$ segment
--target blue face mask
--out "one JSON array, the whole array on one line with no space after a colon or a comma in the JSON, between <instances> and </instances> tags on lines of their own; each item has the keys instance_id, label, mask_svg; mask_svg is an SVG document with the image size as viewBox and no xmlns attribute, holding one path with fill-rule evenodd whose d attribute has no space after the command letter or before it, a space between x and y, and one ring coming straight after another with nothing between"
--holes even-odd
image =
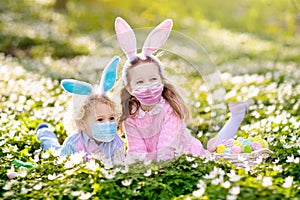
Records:
<instances>
[{"instance_id":1,"label":"blue face mask","mask_svg":"<svg viewBox=\"0 0 300 200\"><path fill-rule=\"evenodd\" d=\"M117 131L117 127L116 122L108 122L104 123L96 123L92 125L92 135L95 140L102 142L109 142L113 140L115 136Z\"/></svg>"}]
</instances>

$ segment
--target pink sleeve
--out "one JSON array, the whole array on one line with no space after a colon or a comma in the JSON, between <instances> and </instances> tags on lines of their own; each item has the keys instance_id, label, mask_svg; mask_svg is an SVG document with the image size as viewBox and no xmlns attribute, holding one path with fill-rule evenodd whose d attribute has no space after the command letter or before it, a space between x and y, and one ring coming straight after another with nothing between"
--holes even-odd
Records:
<instances>
[{"instance_id":1,"label":"pink sleeve","mask_svg":"<svg viewBox=\"0 0 300 200\"><path fill-rule=\"evenodd\" d=\"M144 142L143 138L139 137L139 133L138 133L134 123L132 119L128 118L125 122L124 124L126 133L126 137L128 142L128 146L127 159L126 157L127 162L131 163L134 162L135 159L144 160L144 158L146 155L147 151L145 141Z\"/></svg>"},{"instance_id":2,"label":"pink sleeve","mask_svg":"<svg viewBox=\"0 0 300 200\"><path fill-rule=\"evenodd\" d=\"M171 159L175 157L175 151L180 149L180 144L180 135L184 133L185 127L183 127L184 124L180 118L175 114L173 110L170 106L171 105L167 104L164 109L166 113L166 114L163 125L161 131L160 136L157 147L158 153L158 160L166 160Z\"/></svg>"},{"instance_id":3,"label":"pink sleeve","mask_svg":"<svg viewBox=\"0 0 300 200\"><path fill-rule=\"evenodd\" d=\"M166 114L157 147L158 152L157 159L160 160L166 160L171 159L178 155L180 155L184 153L204 157L208 155L208 151L204 149L201 143L198 139L194 138L186 128L184 121L177 116L172 109L168 103L165 107Z\"/></svg>"}]
</instances>

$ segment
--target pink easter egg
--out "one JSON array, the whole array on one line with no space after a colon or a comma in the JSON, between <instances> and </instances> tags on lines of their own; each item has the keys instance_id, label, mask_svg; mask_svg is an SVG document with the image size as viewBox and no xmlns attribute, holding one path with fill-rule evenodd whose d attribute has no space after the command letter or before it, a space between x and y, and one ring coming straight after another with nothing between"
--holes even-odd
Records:
<instances>
[{"instance_id":1,"label":"pink easter egg","mask_svg":"<svg viewBox=\"0 0 300 200\"><path fill-rule=\"evenodd\" d=\"M253 151L258 150L262 148L261 144L257 142L253 142L252 145L252 149L255 150Z\"/></svg>"},{"instance_id":2,"label":"pink easter egg","mask_svg":"<svg viewBox=\"0 0 300 200\"><path fill-rule=\"evenodd\" d=\"M241 147L234 145L233 145L231 149L233 154L240 154L242 151Z\"/></svg>"}]
</instances>

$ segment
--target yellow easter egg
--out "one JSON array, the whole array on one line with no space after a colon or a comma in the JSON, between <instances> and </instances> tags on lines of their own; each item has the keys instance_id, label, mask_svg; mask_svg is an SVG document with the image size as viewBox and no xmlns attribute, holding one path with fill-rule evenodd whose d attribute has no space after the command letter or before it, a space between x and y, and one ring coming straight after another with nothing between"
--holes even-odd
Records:
<instances>
[{"instance_id":1,"label":"yellow easter egg","mask_svg":"<svg viewBox=\"0 0 300 200\"><path fill-rule=\"evenodd\" d=\"M226 148L226 146L222 144L220 145L218 145L217 150L216 150L218 154L220 154L224 153L224 152Z\"/></svg>"},{"instance_id":2,"label":"yellow easter egg","mask_svg":"<svg viewBox=\"0 0 300 200\"><path fill-rule=\"evenodd\" d=\"M265 148L269 148L268 142L265 140L263 140L263 144L265 144L261 147Z\"/></svg>"},{"instance_id":3,"label":"yellow easter egg","mask_svg":"<svg viewBox=\"0 0 300 200\"><path fill-rule=\"evenodd\" d=\"M255 138L254 141L258 142L264 140L261 138Z\"/></svg>"},{"instance_id":4,"label":"yellow easter egg","mask_svg":"<svg viewBox=\"0 0 300 200\"><path fill-rule=\"evenodd\" d=\"M254 140L261 140L261 137L260 136L256 136L255 135Z\"/></svg>"},{"instance_id":5,"label":"yellow easter egg","mask_svg":"<svg viewBox=\"0 0 300 200\"><path fill-rule=\"evenodd\" d=\"M259 140L261 141L255 141L260 144L262 148L264 148L264 144L263 140Z\"/></svg>"},{"instance_id":6,"label":"yellow easter egg","mask_svg":"<svg viewBox=\"0 0 300 200\"><path fill-rule=\"evenodd\" d=\"M242 143L241 143L238 141L234 141L234 145L238 146L242 148Z\"/></svg>"},{"instance_id":7,"label":"yellow easter egg","mask_svg":"<svg viewBox=\"0 0 300 200\"><path fill-rule=\"evenodd\" d=\"M253 143L254 142L256 142L260 144L262 148L263 147L264 149L265 143L264 145L263 139L258 136L255 136L254 139Z\"/></svg>"}]
</instances>

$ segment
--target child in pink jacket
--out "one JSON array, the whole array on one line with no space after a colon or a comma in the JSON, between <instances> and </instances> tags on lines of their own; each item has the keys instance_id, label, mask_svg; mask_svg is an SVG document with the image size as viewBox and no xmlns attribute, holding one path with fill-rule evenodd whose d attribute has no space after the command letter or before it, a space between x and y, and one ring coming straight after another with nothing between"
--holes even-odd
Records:
<instances>
[{"instance_id":1,"label":"child in pink jacket","mask_svg":"<svg viewBox=\"0 0 300 200\"><path fill-rule=\"evenodd\" d=\"M120 44L128 59L124 67L122 77L125 85L121 92L122 115L119 122L124 124L128 145L127 159L129 163L133 162L137 159L146 161L151 160L157 161L170 159L182 154L191 154L204 157L210 154L223 140L227 140L234 137L238 128L242 121L248 108L254 102L250 101L229 104L229 108L231 112L231 117L219 133L208 142L208 150L204 149L200 141L193 137L187 129L185 121L188 117L189 113L187 108L182 99L176 91L173 85L167 82L163 75L163 68L161 62L152 54L164 44L168 37L172 27L172 20L166 20L159 25L150 33L145 42L141 54L136 54L136 39L133 30L123 19L118 17L115 23L116 34Z\"/></svg>"}]
</instances>

